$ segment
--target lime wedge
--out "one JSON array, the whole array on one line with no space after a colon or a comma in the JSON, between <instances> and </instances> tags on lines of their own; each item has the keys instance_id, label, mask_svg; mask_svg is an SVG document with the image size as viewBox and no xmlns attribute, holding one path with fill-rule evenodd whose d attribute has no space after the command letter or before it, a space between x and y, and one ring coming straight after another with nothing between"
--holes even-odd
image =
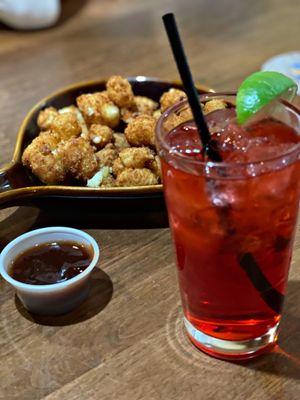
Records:
<instances>
[{"instance_id":1,"label":"lime wedge","mask_svg":"<svg viewBox=\"0 0 300 400\"><path fill-rule=\"evenodd\" d=\"M278 72L265 71L261 71L252 74L244 80L239 89L237 94L236 105L237 120L239 124L243 124L253 115L275 99L279 97L289 101L293 99L297 91L297 85L292 79Z\"/></svg>"}]
</instances>

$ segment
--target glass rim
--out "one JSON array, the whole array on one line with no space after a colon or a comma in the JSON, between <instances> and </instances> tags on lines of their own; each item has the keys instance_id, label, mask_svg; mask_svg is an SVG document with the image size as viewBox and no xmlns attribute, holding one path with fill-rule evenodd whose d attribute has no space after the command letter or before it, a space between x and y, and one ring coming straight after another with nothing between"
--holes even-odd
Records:
<instances>
[{"instance_id":1,"label":"glass rim","mask_svg":"<svg viewBox=\"0 0 300 400\"><path fill-rule=\"evenodd\" d=\"M178 152L172 152L172 156L184 162L205 167L205 166L214 167L225 167L229 168L236 167L240 167L252 165L259 165L263 162L274 162L288 156L290 156L300 151L300 141L293 146L287 151L275 156L254 161L229 162L223 161L209 161L211 160L204 161L193 159L186 155ZM159 147L161 147L169 152L171 150L171 146L168 145L162 137L161 133L163 130L163 123L169 116L177 111L184 106L188 104L188 99L184 99L170 107L164 111L158 120L156 126L156 136L159 142ZM213 93L207 93L199 94L200 101L205 97L236 96L236 92L215 92ZM300 109L294 105L283 99L278 99L284 106L300 116Z\"/></svg>"}]
</instances>

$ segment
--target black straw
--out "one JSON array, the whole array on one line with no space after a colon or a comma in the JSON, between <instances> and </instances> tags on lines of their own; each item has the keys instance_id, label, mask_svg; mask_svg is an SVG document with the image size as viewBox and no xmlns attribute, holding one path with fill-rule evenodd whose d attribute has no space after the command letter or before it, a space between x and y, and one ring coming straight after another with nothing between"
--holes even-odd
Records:
<instances>
[{"instance_id":1,"label":"black straw","mask_svg":"<svg viewBox=\"0 0 300 400\"><path fill-rule=\"evenodd\" d=\"M239 263L246 273L248 277L267 305L275 312L279 314L281 311L284 299L284 295L282 294L274 288L263 273L260 267L255 260L251 253L245 253L239 258Z\"/></svg>"},{"instance_id":2,"label":"black straw","mask_svg":"<svg viewBox=\"0 0 300 400\"><path fill-rule=\"evenodd\" d=\"M205 120L199 100L198 92L195 86L185 53L178 30L174 15L173 13L168 13L162 17L164 24L172 50L173 54L183 85L185 91L187 95L189 104L192 111L193 117L198 130L203 147L213 161L222 161L221 156L210 147L211 136Z\"/></svg>"}]
</instances>

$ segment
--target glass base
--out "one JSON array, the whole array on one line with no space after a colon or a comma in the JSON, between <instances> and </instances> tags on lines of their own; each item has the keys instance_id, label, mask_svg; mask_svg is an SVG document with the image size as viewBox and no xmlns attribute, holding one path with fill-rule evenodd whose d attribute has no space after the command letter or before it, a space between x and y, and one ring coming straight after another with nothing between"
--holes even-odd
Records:
<instances>
[{"instance_id":1,"label":"glass base","mask_svg":"<svg viewBox=\"0 0 300 400\"><path fill-rule=\"evenodd\" d=\"M277 339L279 322L267 332L261 336L247 340L237 341L222 340L206 334L198 330L184 317L184 324L190 339L195 346L204 352L214 357L227 360L244 360L252 358L271 350L276 343Z\"/></svg>"}]
</instances>

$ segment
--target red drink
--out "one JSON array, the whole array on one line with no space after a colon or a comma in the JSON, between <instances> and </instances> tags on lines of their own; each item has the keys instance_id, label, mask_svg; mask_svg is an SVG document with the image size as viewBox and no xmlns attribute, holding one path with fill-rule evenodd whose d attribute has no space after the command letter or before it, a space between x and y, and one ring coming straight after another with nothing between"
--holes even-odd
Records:
<instances>
[{"instance_id":1,"label":"red drink","mask_svg":"<svg viewBox=\"0 0 300 400\"><path fill-rule=\"evenodd\" d=\"M186 122L170 130L168 122L174 115L172 111L166 114L158 124L158 136L163 172L164 187L170 223L177 256L178 275L186 326L189 336L196 346L213 355L223 358L248 358L265 350L276 341L277 331L290 263L298 210L300 169L298 161L299 149L299 138L297 132L299 125L297 111L282 105L277 108L274 117L268 116L246 128L238 127L234 119L235 113L234 107L208 113L207 120L216 148L222 156L223 163L213 163L204 159L197 131L192 122ZM177 115L183 106L175 106ZM277 119L277 113L286 123Z\"/></svg>"}]
</instances>

